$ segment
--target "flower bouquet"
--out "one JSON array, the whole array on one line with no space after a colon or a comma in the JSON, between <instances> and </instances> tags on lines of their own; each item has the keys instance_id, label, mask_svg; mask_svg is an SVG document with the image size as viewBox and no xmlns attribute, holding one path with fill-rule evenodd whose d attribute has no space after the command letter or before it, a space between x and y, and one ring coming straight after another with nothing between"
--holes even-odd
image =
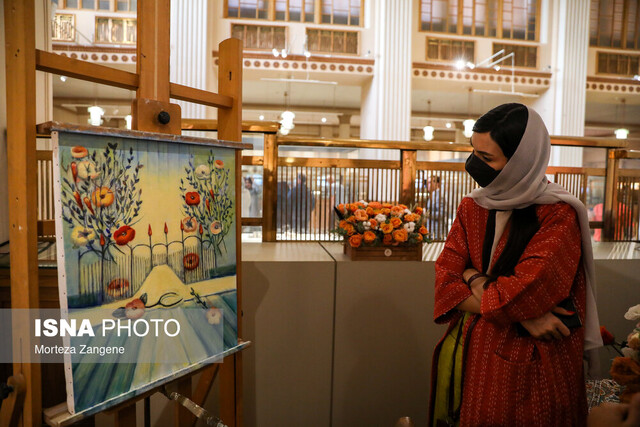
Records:
<instances>
[{"instance_id":1,"label":"flower bouquet","mask_svg":"<svg viewBox=\"0 0 640 427\"><path fill-rule=\"evenodd\" d=\"M430 242L428 229L424 226L426 218L422 207L415 207L412 211L404 204L395 205L388 203L358 201L354 203L342 204L335 207L339 222L337 227L333 232L343 236L345 243L345 252L353 260L393 259L398 260L422 260L422 242Z\"/></svg>"},{"instance_id":2,"label":"flower bouquet","mask_svg":"<svg viewBox=\"0 0 640 427\"><path fill-rule=\"evenodd\" d=\"M640 322L638 322L633 330L628 336L626 342L619 343L615 342L613 335L601 329L605 345L612 345L621 356L614 359L610 370L610 375L616 382L626 387L620 396L621 403L629 403L633 394L640 393ZM640 320L640 304L629 309L625 315L625 319L637 321Z\"/></svg>"}]
</instances>

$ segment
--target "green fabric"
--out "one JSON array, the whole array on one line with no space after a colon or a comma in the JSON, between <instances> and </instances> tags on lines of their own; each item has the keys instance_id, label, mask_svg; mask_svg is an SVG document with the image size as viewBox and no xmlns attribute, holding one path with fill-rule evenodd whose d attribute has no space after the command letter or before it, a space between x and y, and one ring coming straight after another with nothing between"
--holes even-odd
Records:
<instances>
[{"instance_id":1,"label":"green fabric","mask_svg":"<svg viewBox=\"0 0 640 427\"><path fill-rule=\"evenodd\" d=\"M454 401L451 407L455 409L460 407L462 388L462 370L463 348L464 336L461 335L460 342L456 350L456 342L460 328L463 328L465 323L470 314L466 312L463 316L445 338L442 344L438 358L435 401L434 408L434 416L433 425L436 426L438 420L444 421L452 425L459 426L459 420L453 420L449 414L449 394L452 371L454 367L454 350L455 352L455 369L453 385L454 387Z\"/></svg>"}]
</instances>

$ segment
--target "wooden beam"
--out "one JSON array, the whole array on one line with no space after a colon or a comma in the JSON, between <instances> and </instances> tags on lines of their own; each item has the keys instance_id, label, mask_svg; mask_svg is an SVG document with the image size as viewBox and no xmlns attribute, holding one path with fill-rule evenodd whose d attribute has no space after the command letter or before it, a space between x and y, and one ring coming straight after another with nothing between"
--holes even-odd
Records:
<instances>
[{"instance_id":1,"label":"wooden beam","mask_svg":"<svg viewBox=\"0 0 640 427\"><path fill-rule=\"evenodd\" d=\"M40 50L36 50L36 70L62 75L73 78L135 91L138 87L139 78L136 74L110 67L70 58L56 54Z\"/></svg>"},{"instance_id":2,"label":"wooden beam","mask_svg":"<svg viewBox=\"0 0 640 427\"><path fill-rule=\"evenodd\" d=\"M264 121L242 121L242 132L265 133L277 133L279 129L280 125L278 122ZM218 120L202 119L188 119L182 118L182 129L185 130L208 131L218 131Z\"/></svg>"},{"instance_id":3,"label":"wooden beam","mask_svg":"<svg viewBox=\"0 0 640 427\"><path fill-rule=\"evenodd\" d=\"M36 91L35 6L35 1L15 0L4 0L6 82L7 156L9 184L8 188L9 210L9 236L11 243L10 259L11 271L11 305L13 309L39 307L38 267L37 262L37 177L33 170L36 160L36 113L35 109ZM14 325L13 331L15 360L13 366L15 376L22 374L25 380L26 392L22 421L25 426L40 425L42 420L41 366L37 364L22 363L18 355L32 353L30 325Z\"/></svg>"},{"instance_id":4,"label":"wooden beam","mask_svg":"<svg viewBox=\"0 0 640 427\"><path fill-rule=\"evenodd\" d=\"M416 172L417 150L401 150L401 162L402 166L401 175L401 187L400 202L409 206L415 203L415 188Z\"/></svg>"},{"instance_id":5,"label":"wooden beam","mask_svg":"<svg viewBox=\"0 0 640 427\"><path fill-rule=\"evenodd\" d=\"M278 152L278 147L275 134L271 134L264 137L263 174L263 225L262 234L264 242L276 242L277 220L277 174Z\"/></svg>"},{"instance_id":6,"label":"wooden beam","mask_svg":"<svg viewBox=\"0 0 640 427\"><path fill-rule=\"evenodd\" d=\"M24 375L19 374L9 377L7 384L13 388L13 390L9 395L6 400L1 403L0 418L0 426L13 427L18 427L26 393Z\"/></svg>"},{"instance_id":7,"label":"wooden beam","mask_svg":"<svg viewBox=\"0 0 640 427\"><path fill-rule=\"evenodd\" d=\"M170 97L174 99L191 102L193 102L204 105L219 108L231 108L233 101L231 97L219 94L174 83L170 83Z\"/></svg>"},{"instance_id":8,"label":"wooden beam","mask_svg":"<svg viewBox=\"0 0 640 427\"><path fill-rule=\"evenodd\" d=\"M168 103L170 98L169 77L170 34L169 30L170 24L170 0L138 0L137 7L137 29L138 33L136 70L139 77L139 86L137 90L137 98L146 98Z\"/></svg>"}]
</instances>

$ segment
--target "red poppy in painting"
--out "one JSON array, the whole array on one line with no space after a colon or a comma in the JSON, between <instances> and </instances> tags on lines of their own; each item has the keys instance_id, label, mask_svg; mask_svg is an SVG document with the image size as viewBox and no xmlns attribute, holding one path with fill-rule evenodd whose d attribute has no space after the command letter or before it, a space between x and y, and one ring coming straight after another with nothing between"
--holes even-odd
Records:
<instances>
[{"instance_id":1,"label":"red poppy in painting","mask_svg":"<svg viewBox=\"0 0 640 427\"><path fill-rule=\"evenodd\" d=\"M183 259L183 263L185 270L193 270L197 268L199 264L199 256L195 253L190 253L186 255L185 255Z\"/></svg>"},{"instance_id":2,"label":"red poppy in painting","mask_svg":"<svg viewBox=\"0 0 640 427\"><path fill-rule=\"evenodd\" d=\"M143 316L145 311L145 304L138 298L137 298L126 304L125 309L125 314L127 318L132 319L137 319Z\"/></svg>"},{"instance_id":3,"label":"red poppy in painting","mask_svg":"<svg viewBox=\"0 0 640 427\"><path fill-rule=\"evenodd\" d=\"M121 227L114 233L113 237L117 245L121 246L125 245L135 238L135 230L131 227L126 225Z\"/></svg>"},{"instance_id":4,"label":"red poppy in painting","mask_svg":"<svg viewBox=\"0 0 640 427\"><path fill-rule=\"evenodd\" d=\"M214 164L217 169L222 169L224 166L224 162L221 160L216 160L215 159Z\"/></svg>"},{"instance_id":5,"label":"red poppy in painting","mask_svg":"<svg viewBox=\"0 0 640 427\"><path fill-rule=\"evenodd\" d=\"M185 196L185 200L187 204L187 205L194 206L199 204L200 202L200 197L198 193L196 192L187 192Z\"/></svg>"},{"instance_id":6,"label":"red poppy in painting","mask_svg":"<svg viewBox=\"0 0 640 427\"><path fill-rule=\"evenodd\" d=\"M120 297L126 294L130 288L130 284L128 280L124 278L116 278L109 283L107 290L108 295L115 298Z\"/></svg>"}]
</instances>

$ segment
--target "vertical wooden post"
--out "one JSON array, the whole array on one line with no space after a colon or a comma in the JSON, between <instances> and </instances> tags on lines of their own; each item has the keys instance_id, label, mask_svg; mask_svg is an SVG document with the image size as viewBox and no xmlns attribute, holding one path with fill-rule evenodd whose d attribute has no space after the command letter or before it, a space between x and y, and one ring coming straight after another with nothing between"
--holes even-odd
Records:
<instances>
[{"instance_id":1,"label":"vertical wooden post","mask_svg":"<svg viewBox=\"0 0 640 427\"><path fill-rule=\"evenodd\" d=\"M242 100L242 44L240 40L231 38L223 41L219 45L218 94L231 96L234 100L231 108L218 110L218 139L241 142ZM241 389L241 353L236 353L225 358L220 368L221 391L220 395L221 411L221 418L229 427L242 426ZM236 226L237 287L237 311L238 323L237 328L238 336L242 336L242 312L241 271L240 267L241 255L241 220L237 217ZM241 151L236 151L236 206L240 206L241 188L241 170L242 158Z\"/></svg>"},{"instance_id":2,"label":"vertical wooden post","mask_svg":"<svg viewBox=\"0 0 640 427\"><path fill-rule=\"evenodd\" d=\"M35 101L36 97L35 25L35 2L31 0L4 0L4 16L6 51L6 77L8 174L11 182L8 191L9 206L10 242L11 305L13 309L38 307L39 299L37 259L37 179L33 169L36 162L36 139L35 130L36 120ZM14 375L23 374L25 381L26 393L22 419L25 426L40 425L42 420L41 366L37 364L22 364L17 358L13 365ZM13 354L31 354L31 341L30 325L13 325Z\"/></svg>"},{"instance_id":3,"label":"vertical wooden post","mask_svg":"<svg viewBox=\"0 0 640 427\"><path fill-rule=\"evenodd\" d=\"M415 203L415 186L416 172L417 150L401 150L401 186L400 203L410 206Z\"/></svg>"},{"instance_id":4,"label":"vertical wooden post","mask_svg":"<svg viewBox=\"0 0 640 427\"><path fill-rule=\"evenodd\" d=\"M264 242L276 242L277 220L277 194L278 190L277 185L277 162L278 156L277 135L274 133L264 134L263 175L263 225L262 234Z\"/></svg>"},{"instance_id":5,"label":"vertical wooden post","mask_svg":"<svg viewBox=\"0 0 640 427\"><path fill-rule=\"evenodd\" d=\"M170 70L169 66L170 48L170 0L138 0L137 9L137 29L138 33L136 70L139 77L139 86L136 94L136 98L146 98L168 103L170 96Z\"/></svg>"},{"instance_id":6,"label":"vertical wooden post","mask_svg":"<svg viewBox=\"0 0 640 427\"><path fill-rule=\"evenodd\" d=\"M617 188L619 161L619 157L616 150L612 149L608 149L607 152L606 174L605 189L605 199L603 213L603 219L604 223L602 235L603 241L611 241L615 239L615 226L617 222L618 211Z\"/></svg>"}]
</instances>

